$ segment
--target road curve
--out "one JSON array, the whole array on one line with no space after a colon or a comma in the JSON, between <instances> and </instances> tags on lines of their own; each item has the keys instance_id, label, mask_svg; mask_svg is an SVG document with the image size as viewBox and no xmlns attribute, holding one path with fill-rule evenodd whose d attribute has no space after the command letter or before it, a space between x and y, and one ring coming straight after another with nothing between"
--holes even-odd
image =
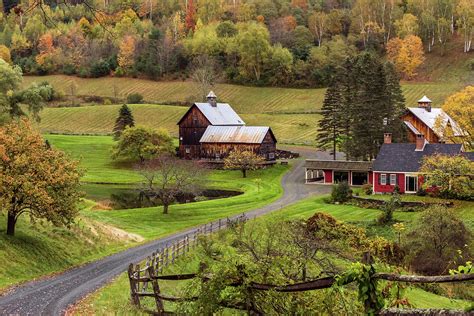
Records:
<instances>
[{"instance_id":1,"label":"road curve","mask_svg":"<svg viewBox=\"0 0 474 316\"><path fill-rule=\"evenodd\" d=\"M198 228L194 227L115 254L45 279L29 282L18 287L4 296L0 297L0 315L63 315L67 308L88 294L99 288L116 276L125 271L130 263L141 261L153 252L166 244L182 238L188 234L193 234ZM250 217L259 216L279 209L313 194L327 193L329 188L322 186L304 185L304 174L303 161L297 161L292 169L282 178L283 196L276 201L261 208L245 212Z\"/></svg>"}]
</instances>

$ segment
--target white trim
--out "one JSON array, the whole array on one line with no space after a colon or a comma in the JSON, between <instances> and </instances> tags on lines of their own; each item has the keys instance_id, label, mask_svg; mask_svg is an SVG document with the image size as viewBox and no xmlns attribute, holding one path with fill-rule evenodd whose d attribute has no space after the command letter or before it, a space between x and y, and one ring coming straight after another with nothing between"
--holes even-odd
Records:
<instances>
[{"instance_id":1,"label":"white trim","mask_svg":"<svg viewBox=\"0 0 474 316\"><path fill-rule=\"evenodd\" d=\"M402 172L388 171L371 171L375 173L375 172L380 173L393 173L402 174L406 174L406 172Z\"/></svg>"},{"instance_id":2,"label":"white trim","mask_svg":"<svg viewBox=\"0 0 474 316\"><path fill-rule=\"evenodd\" d=\"M397 185L397 175L395 174L390 174L390 185L394 185L393 186ZM392 181L393 180L395 181Z\"/></svg>"},{"instance_id":3,"label":"white trim","mask_svg":"<svg viewBox=\"0 0 474 316\"><path fill-rule=\"evenodd\" d=\"M387 185L387 174L383 173L381 174L380 175L380 185Z\"/></svg>"},{"instance_id":4,"label":"white trim","mask_svg":"<svg viewBox=\"0 0 474 316\"><path fill-rule=\"evenodd\" d=\"M408 194L416 193L418 189L419 181L419 176L420 175L411 173L412 174L405 174L405 184L404 182L405 188L405 193L410 193ZM407 178L410 177L416 177L415 187L415 191L408 191L407 188Z\"/></svg>"}]
</instances>

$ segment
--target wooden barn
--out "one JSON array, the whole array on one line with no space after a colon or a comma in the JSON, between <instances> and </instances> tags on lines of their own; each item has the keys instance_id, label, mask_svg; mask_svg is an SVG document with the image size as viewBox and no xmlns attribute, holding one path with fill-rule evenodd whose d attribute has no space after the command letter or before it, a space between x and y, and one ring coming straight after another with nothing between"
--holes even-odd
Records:
<instances>
[{"instance_id":1,"label":"wooden barn","mask_svg":"<svg viewBox=\"0 0 474 316\"><path fill-rule=\"evenodd\" d=\"M246 126L245 123L229 104L225 103L218 103L216 95L211 91L207 97L208 103L194 103L181 119L178 123L179 127L179 154L181 158L188 159L197 159L218 160L224 158L233 150L245 150L252 151L269 161L275 160L276 144L277 141L270 127L258 126Z\"/></svg>"},{"instance_id":2,"label":"wooden barn","mask_svg":"<svg viewBox=\"0 0 474 316\"><path fill-rule=\"evenodd\" d=\"M421 135L430 143L443 143L451 141L454 139L463 137L463 132L456 122L446 113L441 108L432 108L432 102L428 97L424 96L418 102L418 107L414 107L408 108L402 118L407 128L408 134L408 139L410 143L416 143L417 138ZM447 139L446 135L455 136Z\"/></svg>"}]
</instances>

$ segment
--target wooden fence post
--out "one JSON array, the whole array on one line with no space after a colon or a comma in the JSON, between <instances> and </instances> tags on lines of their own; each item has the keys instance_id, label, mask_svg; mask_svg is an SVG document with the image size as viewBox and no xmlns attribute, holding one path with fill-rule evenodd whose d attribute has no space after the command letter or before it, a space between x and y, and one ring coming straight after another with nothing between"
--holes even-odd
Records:
<instances>
[{"instance_id":1,"label":"wooden fence post","mask_svg":"<svg viewBox=\"0 0 474 316\"><path fill-rule=\"evenodd\" d=\"M219 218L218 223L218 225L219 231L222 227L221 218L220 220Z\"/></svg>"},{"instance_id":2,"label":"wooden fence post","mask_svg":"<svg viewBox=\"0 0 474 316\"><path fill-rule=\"evenodd\" d=\"M163 315L164 313L164 308L162 300L160 297L160 290L158 282L153 266L149 266L147 270L149 277L152 281L151 280L155 300L156 306L158 313L158 315Z\"/></svg>"},{"instance_id":3,"label":"wooden fence post","mask_svg":"<svg viewBox=\"0 0 474 316\"><path fill-rule=\"evenodd\" d=\"M136 305L134 306L140 307L140 302L139 297L137 294L137 283L134 274L134 267L133 263L131 263L128 268L128 273L130 285L130 289L131 301L132 305Z\"/></svg>"}]
</instances>

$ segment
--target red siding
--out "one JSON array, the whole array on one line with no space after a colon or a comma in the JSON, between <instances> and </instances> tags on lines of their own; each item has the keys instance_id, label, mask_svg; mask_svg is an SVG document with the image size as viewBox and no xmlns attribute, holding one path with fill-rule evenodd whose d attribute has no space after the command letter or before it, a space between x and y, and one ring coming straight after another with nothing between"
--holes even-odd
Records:
<instances>
[{"instance_id":1,"label":"red siding","mask_svg":"<svg viewBox=\"0 0 474 316\"><path fill-rule=\"evenodd\" d=\"M332 175L332 170L324 170L324 183L333 183L333 177L332 179L333 173Z\"/></svg>"},{"instance_id":2,"label":"red siding","mask_svg":"<svg viewBox=\"0 0 474 316\"><path fill-rule=\"evenodd\" d=\"M380 175L383 173L375 172L374 173L374 180L373 178L374 184L374 192L377 193L389 193L393 192L395 186L389 184L390 182L390 178L389 173L385 173L383 174L387 174L387 184L385 185L379 184L380 182ZM405 193L405 174L403 173L397 173L397 182L401 193Z\"/></svg>"},{"instance_id":3,"label":"red siding","mask_svg":"<svg viewBox=\"0 0 474 316\"><path fill-rule=\"evenodd\" d=\"M373 173L374 172L370 171L369 172L368 180L369 184L373 184Z\"/></svg>"}]
</instances>

